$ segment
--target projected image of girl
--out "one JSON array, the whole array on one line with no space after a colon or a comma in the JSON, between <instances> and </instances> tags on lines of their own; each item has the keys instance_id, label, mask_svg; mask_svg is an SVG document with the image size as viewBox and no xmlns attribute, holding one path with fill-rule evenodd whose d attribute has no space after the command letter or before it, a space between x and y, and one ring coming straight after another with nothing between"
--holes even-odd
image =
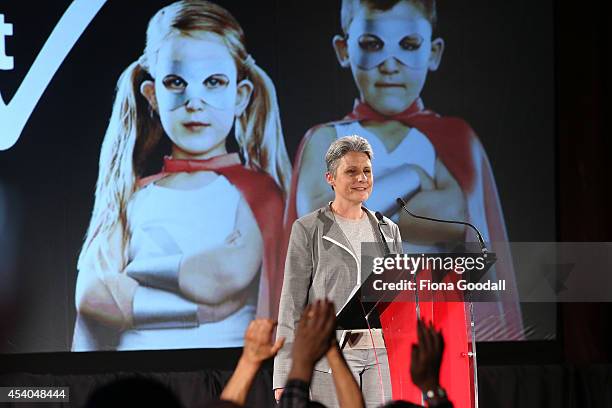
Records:
<instances>
[{"instance_id":1,"label":"projected image of girl","mask_svg":"<svg viewBox=\"0 0 612 408\"><path fill-rule=\"evenodd\" d=\"M180 1L158 11L149 23L144 54L125 69L118 82L116 99L102 146L94 209L78 264L76 303L78 314L72 350L119 349L155 349L241 346L245 329L254 316L275 316L280 282L275 257L282 229L284 195L289 185L290 166L283 139L274 87L270 79L247 52L241 26L225 9L204 1ZM228 153L225 144L233 129L240 153Z\"/></svg>"}]
</instances>

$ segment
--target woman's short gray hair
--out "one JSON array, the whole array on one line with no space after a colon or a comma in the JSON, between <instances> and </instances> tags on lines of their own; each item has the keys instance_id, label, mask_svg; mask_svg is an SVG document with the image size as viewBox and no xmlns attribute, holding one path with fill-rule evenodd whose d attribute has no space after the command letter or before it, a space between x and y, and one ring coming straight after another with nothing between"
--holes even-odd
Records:
<instances>
[{"instance_id":1,"label":"woman's short gray hair","mask_svg":"<svg viewBox=\"0 0 612 408\"><path fill-rule=\"evenodd\" d=\"M325 158L326 166L329 173L335 176L341 158L346 154L350 152L354 152L365 153L371 161L373 158L373 151L371 146L365 138L357 135L351 135L342 137L333 142L328 149Z\"/></svg>"}]
</instances>

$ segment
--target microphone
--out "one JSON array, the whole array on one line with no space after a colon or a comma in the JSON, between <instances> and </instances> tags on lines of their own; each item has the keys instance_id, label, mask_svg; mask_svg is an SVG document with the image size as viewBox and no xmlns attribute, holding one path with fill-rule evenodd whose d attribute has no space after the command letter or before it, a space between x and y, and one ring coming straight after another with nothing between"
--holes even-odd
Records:
<instances>
[{"instance_id":1,"label":"microphone","mask_svg":"<svg viewBox=\"0 0 612 408\"><path fill-rule=\"evenodd\" d=\"M390 251L382 230L381 225L387 225L386 221L384 221L384 218L382 213L376 210L375 215L378 220L378 224L377 224L380 235L382 242L385 255L390 255Z\"/></svg>"},{"instance_id":2,"label":"microphone","mask_svg":"<svg viewBox=\"0 0 612 408\"><path fill-rule=\"evenodd\" d=\"M476 232L481 248L483 254L486 257L488 250L485 245L484 240L479 230L472 224L468 222L452 220L446 220L417 215L408 210L406 206L406 202L399 196L396 201L404 211L414 218L422 219L430 221L445 223L465 225L471 228Z\"/></svg>"}]
</instances>

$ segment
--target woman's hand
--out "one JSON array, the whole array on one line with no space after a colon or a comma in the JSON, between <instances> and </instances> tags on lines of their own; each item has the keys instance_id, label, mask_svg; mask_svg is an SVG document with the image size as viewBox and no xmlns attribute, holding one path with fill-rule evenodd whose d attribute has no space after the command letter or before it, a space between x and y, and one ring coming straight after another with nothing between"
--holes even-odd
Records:
<instances>
[{"instance_id":1,"label":"woman's hand","mask_svg":"<svg viewBox=\"0 0 612 408\"><path fill-rule=\"evenodd\" d=\"M278 403L279 402L282 396L284 389L285 388L276 388L278 389L274 389L275 399Z\"/></svg>"}]
</instances>

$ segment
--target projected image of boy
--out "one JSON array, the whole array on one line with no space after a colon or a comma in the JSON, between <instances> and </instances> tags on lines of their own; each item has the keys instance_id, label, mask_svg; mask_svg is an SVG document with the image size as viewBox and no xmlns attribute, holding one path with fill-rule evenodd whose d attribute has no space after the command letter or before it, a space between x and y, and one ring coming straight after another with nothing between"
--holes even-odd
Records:
<instances>
[{"instance_id":1,"label":"projected image of boy","mask_svg":"<svg viewBox=\"0 0 612 408\"><path fill-rule=\"evenodd\" d=\"M341 21L343 34L333 37L333 44L340 66L350 69L359 93L352 112L339 121L318 125L309 130L302 141L295 160L293 183L288 212L290 221L324 205L334 196L319 173L324 166L321 158L327 146L338 137L350 134L363 135L371 144L378 159L373 169L379 187L367 202L369 206L389 215L398 223L404 240L411 244L408 250L429 251L437 243L476 241L475 235L461 225L438 223L411 217L400 209L395 202L396 197L404 197L409 209L419 215L443 219L469 221L478 227L488 242L507 242L507 234L493 174L486 154L474 131L464 120L454 117L445 117L425 108L420 96L430 72L435 71L440 66L445 44L443 39L435 35L437 15L435 0L394 0L388 1L342 0ZM504 310L492 320L491 313L483 313L488 329L479 333L481 340L522 339L522 324L517 299L504 299ZM515 281L511 268L498 265L497 277ZM487 333L496 333L497 338L489 337Z\"/></svg>"},{"instance_id":2,"label":"projected image of boy","mask_svg":"<svg viewBox=\"0 0 612 408\"><path fill-rule=\"evenodd\" d=\"M94 210L80 258L76 295L78 317L74 335L73 350L84 350L100 348L139 349L222 347L242 347L244 331L255 315L275 316L274 282L281 280L276 276L276 241L282 230L284 193L288 188L290 167L281 130L275 91L270 79L247 52L243 32L237 21L224 9L210 2L186 0L172 4L160 10L149 22L145 53L126 69L119 80L114 108L102 147ZM226 143L233 127L241 155L227 152ZM119 333L115 345L105 341L104 333Z\"/></svg>"},{"instance_id":3,"label":"projected image of boy","mask_svg":"<svg viewBox=\"0 0 612 408\"><path fill-rule=\"evenodd\" d=\"M440 38L432 39L433 9L427 15L422 2L395 1L387 3L385 10L375 5L380 2L342 1L342 27L345 34L334 37L333 44L340 63L344 68L350 68L360 95L350 120L318 126L310 130L304 140L297 168L296 211L299 216L323 205L331 195L329 188L308 169L320 167L318 151L335 139L350 132L364 136L372 143L376 153L382 156L374 171L382 188L368 200L369 204L385 213L395 215L406 234L405 241L417 243L429 243L462 239L464 233L463 227L454 225L432 225L432 223L402 216L394 201L397 196L410 197L409 207L419 214L443 218L464 219L467 205L457 181L440 158L429 138L419 129L394 116L414 114L423 109L419 97L429 70L437 69L445 44Z\"/></svg>"},{"instance_id":4,"label":"projected image of boy","mask_svg":"<svg viewBox=\"0 0 612 408\"><path fill-rule=\"evenodd\" d=\"M337 138L351 134L361 135L369 141L378 159L373 169L379 189L368 199L367 205L388 215L398 223L404 241L409 243L408 251L429 252L440 243L476 241L475 234L461 226L416 219L403 212L395 203L396 196L405 199L410 210L419 215L441 219L471 221L482 231L486 242L507 242L507 234L494 178L486 153L472 128L463 119L442 116L426 108L420 96L430 72L438 70L446 42L435 34L437 16L435 0L342 0L341 11L342 34L333 37L333 46L340 65L351 71L359 96L354 103L353 111L340 120L315 126L306 133L296 156L288 213L289 222L322 206L333 198L333 193L320 176L325 149ZM523 338L521 316L516 290L496 303L475 305L480 339L510 340ZM445 316L446 322L468 322L463 305L438 303L433 308L447 308L436 313ZM461 368L454 372L447 363L443 368L443 379L468 378L469 373ZM496 278L504 278L514 286L513 268L498 265ZM466 348L465 330L464 336L449 344L447 355ZM469 390L471 384L459 381L455 385L445 384L451 390ZM470 402L470 395L456 396L452 400ZM409 355L401 354L398 359L409 359Z\"/></svg>"}]
</instances>

